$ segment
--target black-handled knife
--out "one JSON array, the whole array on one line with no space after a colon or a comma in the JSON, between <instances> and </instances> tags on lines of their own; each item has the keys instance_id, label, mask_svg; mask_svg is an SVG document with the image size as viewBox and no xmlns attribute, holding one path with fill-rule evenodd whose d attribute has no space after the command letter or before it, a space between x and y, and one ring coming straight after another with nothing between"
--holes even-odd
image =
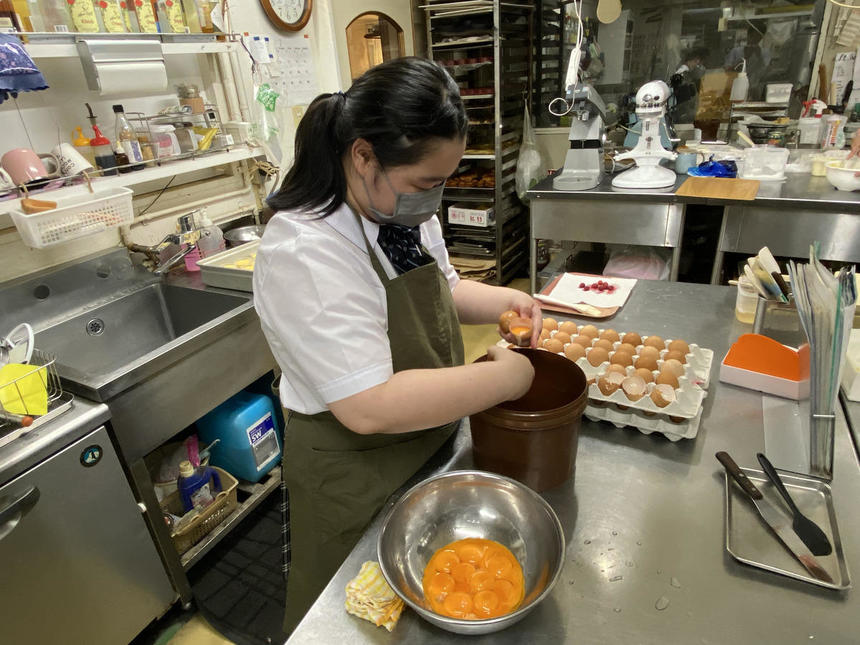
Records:
<instances>
[{"instance_id":1,"label":"black-handled knife","mask_svg":"<svg viewBox=\"0 0 860 645\"><path fill-rule=\"evenodd\" d=\"M724 451L715 453L716 458L752 500L762 518L774 532L787 549L791 552L812 576L821 581L830 584L834 584L833 579L821 565L806 546L795 533L791 526L787 517L781 512L768 500L762 494L735 462L729 454Z\"/></svg>"}]
</instances>

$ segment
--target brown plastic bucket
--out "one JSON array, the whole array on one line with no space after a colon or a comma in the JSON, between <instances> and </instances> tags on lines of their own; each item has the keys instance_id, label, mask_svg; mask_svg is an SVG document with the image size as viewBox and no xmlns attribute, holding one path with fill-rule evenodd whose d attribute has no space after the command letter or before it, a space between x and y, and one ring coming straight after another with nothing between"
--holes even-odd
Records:
<instances>
[{"instance_id":1,"label":"brown plastic bucket","mask_svg":"<svg viewBox=\"0 0 860 645\"><path fill-rule=\"evenodd\" d=\"M587 386L585 374L575 363L562 356L544 350L517 349L528 357L535 369L535 378L529 391L519 399L502 403L470 417L474 460L477 468L511 477L538 491L550 489L566 481L574 472L579 429L582 415L587 402ZM485 361L487 357L483 356L475 362Z\"/></svg>"}]
</instances>

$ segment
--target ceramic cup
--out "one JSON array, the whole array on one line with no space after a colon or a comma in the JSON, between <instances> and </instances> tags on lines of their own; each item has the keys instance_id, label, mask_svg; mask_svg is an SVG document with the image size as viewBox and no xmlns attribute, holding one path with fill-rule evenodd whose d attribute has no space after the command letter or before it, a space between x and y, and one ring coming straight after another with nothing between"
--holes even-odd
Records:
<instances>
[{"instance_id":1,"label":"ceramic cup","mask_svg":"<svg viewBox=\"0 0 860 645\"><path fill-rule=\"evenodd\" d=\"M25 148L18 148L6 152L0 159L0 165L8 174L16 186L34 181L53 178L59 176L60 165L56 156L51 153L38 154L32 150ZM48 167L43 163L43 159L48 162Z\"/></svg>"},{"instance_id":2,"label":"ceramic cup","mask_svg":"<svg viewBox=\"0 0 860 645\"><path fill-rule=\"evenodd\" d=\"M93 171L91 164L75 148L71 143L61 143L52 150L52 154L56 157L59 162L60 176L69 177L83 173L85 171Z\"/></svg>"},{"instance_id":3,"label":"ceramic cup","mask_svg":"<svg viewBox=\"0 0 860 645\"><path fill-rule=\"evenodd\" d=\"M689 168L696 166L700 163L699 158L704 159L704 155L691 150L685 151L680 149L675 160L675 172L678 174L686 174Z\"/></svg>"}]
</instances>

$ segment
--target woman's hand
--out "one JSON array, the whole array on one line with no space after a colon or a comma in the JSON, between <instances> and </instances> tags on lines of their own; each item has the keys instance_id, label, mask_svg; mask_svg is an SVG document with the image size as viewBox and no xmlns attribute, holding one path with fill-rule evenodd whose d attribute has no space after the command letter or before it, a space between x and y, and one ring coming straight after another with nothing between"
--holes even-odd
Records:
<instances>
[{"instance_id":1,"label":"woman's hand","mask_svg":"<svg viewBox=\"0 0 860 645\"><path fill-rule=\"evenodd\" d=\"M533 366L526 356L518 352L496 346L492 346L487 349L488 360L498 364L504 368L505 380L504 385L510 387L508 400L514 400L524 396L531 386L535 374Z\"/></svg>"},{"instance_id":2,"label":"woman's hand","mask_svg":"<svg viewBox=\"0 0 860 645\"><path fill-rule=\"evenodd\" d=\"M529 347L536 348L543 323L540 305L535 299L525 293L517 291L511 289L507 305L502 311L512 310L517 312L520 317L530 319L532 323L532 335ZM500 336L510 343L517 344L513 335L508 332L504 332L500 326L498 332Z\"/></svg>"}]
</instances>

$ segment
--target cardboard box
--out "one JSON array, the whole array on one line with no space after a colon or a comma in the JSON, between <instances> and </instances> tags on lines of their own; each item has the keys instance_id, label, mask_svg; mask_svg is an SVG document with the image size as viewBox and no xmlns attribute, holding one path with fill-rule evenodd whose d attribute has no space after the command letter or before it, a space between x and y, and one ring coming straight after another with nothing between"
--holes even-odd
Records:
<instances>
[{"instance_id":1,"label":"cardboard box","mask_svg":"<svg viewBox=\"0 0 860 645\"><path fill-rule=\"evenodd\" d=\"M481 227L489 227L494 221L494 209L492 206L483 204L474 204L456 203L448 207L448 222L452 224L456 224Z\"/></svg>"}]
</instances>

